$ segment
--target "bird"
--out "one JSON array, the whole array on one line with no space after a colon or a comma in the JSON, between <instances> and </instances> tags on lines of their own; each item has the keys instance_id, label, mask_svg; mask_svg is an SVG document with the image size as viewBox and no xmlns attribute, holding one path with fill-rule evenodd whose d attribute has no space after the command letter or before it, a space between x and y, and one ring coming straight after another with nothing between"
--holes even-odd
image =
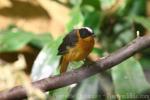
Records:
<instances>
[{"instance_id":1,"label":"bird","mask_svg":"<svg viewBox=\"0 0 150 100\"><path fill-rule=\"evenodd\" d=\"M89 54L92 50L94 46L95 40L94 42L94 37L95 37L94 33L92 29L88 27L80 27L82 28L71 29L73 30L69 32L64 38L62 42L58 48L58 54L56 54L61 56L59 63L60 73L62 73L66 72L68 66L70 62L83 60L86 59Z\"/></svg>"}]
</instances>

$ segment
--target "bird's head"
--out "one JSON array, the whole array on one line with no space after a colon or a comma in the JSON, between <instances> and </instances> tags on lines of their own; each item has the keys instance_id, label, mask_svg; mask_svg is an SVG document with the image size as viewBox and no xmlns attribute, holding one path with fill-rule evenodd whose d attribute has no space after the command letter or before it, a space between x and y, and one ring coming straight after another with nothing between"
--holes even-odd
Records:
<instances>
[{"instance_id":1,"label":"bird's head","mask_svg":"<svg viewBox=\"0 0 150 100\"><path fill-rule=\"evenodd\" d=\"M92 36L94 37L95 36L93 30L91 28L87 27L83 27L79 29L79 33L81 38L86 38Z\"/></svg>"}]
</instances>

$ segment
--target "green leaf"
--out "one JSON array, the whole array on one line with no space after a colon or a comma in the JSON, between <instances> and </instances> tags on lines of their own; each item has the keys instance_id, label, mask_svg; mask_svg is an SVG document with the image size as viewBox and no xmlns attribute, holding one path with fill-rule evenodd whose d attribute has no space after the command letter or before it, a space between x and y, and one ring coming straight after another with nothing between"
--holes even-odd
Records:
<instances>
[{"instance_id":1,"label":"green leaf","mask_svg":"<svg viewBox=\"0 0 150 100\"><path fill-rule=\"evenodd\" d=\"M141 56L143 57L139 59L139 60L141 64L144 69L150 69L150 56L145 56L147 55L143 56Z\"/></svg>"},{"instance_id":2,"label":"green leaf","mask_svg":"<svg viewBox=\"0 0 150 100\"><path fill-rule=\"evenodd\" d=\"M76 93L75 100L84 100L91 99L89 100L93 99L96 99L97 97L99 84L100 79L99 81L99 76L97 75L95 76L93 76L83 81L80 86Z\"/></svg>"},{"instance_id":3,"label":"green leaf","mask_svg":"<svg viewBox=\"0 0 150 100\"><path fill-rule=\"evenodd\" d=\"M134 39L135 34L133 33L131 29L127 29L119 35L117 39L116 37L115 45L120 48L121 47L126 44L130 42L130 41ZM120 41L120 45L119 43ZM122 27L123 27L123 26L122 25Z\"/></svg>"},{"instance_id":4,"label":"green leaf","mask_svg":"<svg viewBox=\"0 0 150 100\"><path fill-rule=\"evenodd\" d=\"M101 1L101 5L102 9L111 8L116 1L117 0L99 0Z\"/></svg>"},{"instance_id":5,"label":"green leaf","mask_svg":"<svg viewBox=\"0 0 150 100\"><path fill-rule=\"evenodd\" d=\"M137 61L132 57L127 60L116 66L117 67L112 68L112 76L115 88L116 95L118 95L122 98L120 99L123 100L129 99L128 97L130 96L130 99L133 99L132 95L133 96L137 95L136 96L145 90L150 88L150 87L144 76L143 70L142 70L141 66L138 61Z\"/></svg>"},{"instance_id":6,"label":"green leaf","mask_svg":"<svg viewBox=\"0 0 150 100\"><path fill-rule=\"evenodd\" d=\"M52 42L53 40L53 39L50 33L44 33L40 35L34 35L34 37L30 42L31 44L39 48L42 48L46 45Z\"/></svg>"},{"instance_id":7,"label":"green leaf","mask_svg":"<svg viewBox=\"0 0 150 100\"><path fill-rule=\"evenodd\" d=\"M99 11L100 9L100 0L83 0L82 5L81 6L85 5L89 5L93 7L97 10Z\"/></svg>"},{"instance_id":8,"label":"green leaf","mask_svg":"<svg viewBox=\"0 0 150 100\"><path fill-rule=\"evenodd\" d=\"M62 40L62 38L58 38L58 39L54 41L50 41L49 44L44 47L39 54L36 59L33 65L32 69L31 76L34 81L37 80L45 78L58 73L57 70L58 65L60 57L57 55L58 51L58 49L57 51L58 47Z\"/></svg>"},{"instance_id":9,"label":"green leaf","mask_svg":"<svg viewBox=\"0 0 150 100\"><path fill-rule=\"evenodd\" d=\"M49 100L52 100L50 99L55 100L67 100L67 99L69 96L71 90L71 86L67 86L67 87L60 88L52 91L49 91Z\"/></svg>"},{"instance_id":10,"label":"green leaf","mask_svg":"<svg viewBox=\"0 0 150 100\"><path fill-rule=\"evenodd\" d=\"M80 5L82 2L82 0L69 0L70 3L75 6Z\"/></svg>"},{"instance_id":11,"label":"green leaf","mask_svg":"<svg viewBox=\"0 0 150 100\"><path fill-rule=\"evenodd\" d=\"M30 42L31 39L32 41L33 35L34 34L30 34L32 33L22 31L15 28L16 29L1 31L0 34L0 52L6 52L15 51L21 48L26 45L26 44Z\"/></svg>"},{"instance_id":12,"label":"green leaf","mask_svg":"<svg viewBox=\"0 0 150 100\"><path fill-rule=\"evenodd\" d=\"M127 18L138 23L145 27L149 32L150 30L150 19L145 17L139 16L131 16Z\"/></svg>"},{"instance_id":13,"label":"green leaf","mask_svg":"<svg viewBox=\"0 0 150 100\"><path fill-rule=\"evenodd\" d=\"M67 32L68 32L73 29L73 28L78 27L83 25L84 18L82 14L79 6L75 6L72 11L71 14L71 19L67 25Z\"/></svg>"},{"instance_id":14,"label":"green leaf","mask_svg":"<svg viewBox=\"0 0 150 100\"><path fill-rule=\"evenodd\" d=\"M100 48L93 48L93 51L92 52L97 54L101 57L104 56L104 50Z\"/></svg>"},{"instance_id":15,"label":"green leaf","mask_svg":"<svg viewBox=\"0 0 150 100\"><path fill-rule=\"evenodd\" d=\"M85 26L92 28L94 30L95 34L99 33L100 21L100 13L96 11L91 11L93 12L88 12L84 18L85 18L84 21L84 26Z\"/></svg>"},{"instance_id":16,"label":"green leaf","mask_svg":"<svg viewBox=\"0 0 150 100\"><path fill-rule=\"evenodd\" d=\"M133 1L133 2L132 6L127 6L131 9L129 9L130 15L145 15L146 13L146 4L147 0L137 0L139 1L135 0L127 0L129 1Z\"/></svg>"},{"instance_id":17,"label":"green leaf","mask_svg":"<svg viewBox=\"0 0 150 100\"><path fill-rule=\"evenodd\" d=\"M118 14L123 16L124 14L124 16L127 15L145 15L146 11L146 0L124 0L124 2L122 6L120 6L120 8L118 10L119 13Z\"/></svg>"}]
</instances>

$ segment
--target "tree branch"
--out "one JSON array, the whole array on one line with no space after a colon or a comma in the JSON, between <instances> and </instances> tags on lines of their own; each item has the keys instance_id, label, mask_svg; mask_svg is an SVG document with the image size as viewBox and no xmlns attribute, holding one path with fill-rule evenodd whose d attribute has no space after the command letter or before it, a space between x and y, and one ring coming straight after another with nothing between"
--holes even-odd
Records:
<instances>
[{"instance_id":1,"label":"tree branch","mask_svg":"<svg viewBox=\"0 0 150 100\"><path fill-rule=\"evenodd\" d=\"M130 43L124 47L101 60L89 65L84 65L78 69L68 72L65 73L61 75L57 75L52 77L46 78L32 83L35 87L40 89L45 92L46 91L53 90L59 88L75 83L79 82L86 78L95 74L106 70L120 63L130 57L137 52L145 48L149 48L150 46L150 36L143 36L145 37L140 37L134 40ZM9 99L21 99L26 97L27 96L25 88L21 87L23 86L18 86L6 91L1 91L0 94L0 100Z\"/></svg>"}]
</instances>

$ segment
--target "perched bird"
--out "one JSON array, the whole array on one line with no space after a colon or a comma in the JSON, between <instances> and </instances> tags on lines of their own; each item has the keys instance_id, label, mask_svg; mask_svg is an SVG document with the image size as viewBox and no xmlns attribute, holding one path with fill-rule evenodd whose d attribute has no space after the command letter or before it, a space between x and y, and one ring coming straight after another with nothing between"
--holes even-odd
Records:
<instances>
[{"instance_id":1,"label":"perched bird","mask_svg":"<svg viewBox=\"0 0 150 100\"><path fill-rule=\"evenodd\" d=\"M69 62L82 60L86 58L87 58L88 54L92 51L94 44L94 32L88 27L83 27L78 29L74 29L68 34L67 34L63 40L63 41L60 45L58 49L58 55L61 55L61 57L59 65L60 69L60 73L62 73L66 72L68 64L69 64Z\"/></svg>"}]
</instances>

